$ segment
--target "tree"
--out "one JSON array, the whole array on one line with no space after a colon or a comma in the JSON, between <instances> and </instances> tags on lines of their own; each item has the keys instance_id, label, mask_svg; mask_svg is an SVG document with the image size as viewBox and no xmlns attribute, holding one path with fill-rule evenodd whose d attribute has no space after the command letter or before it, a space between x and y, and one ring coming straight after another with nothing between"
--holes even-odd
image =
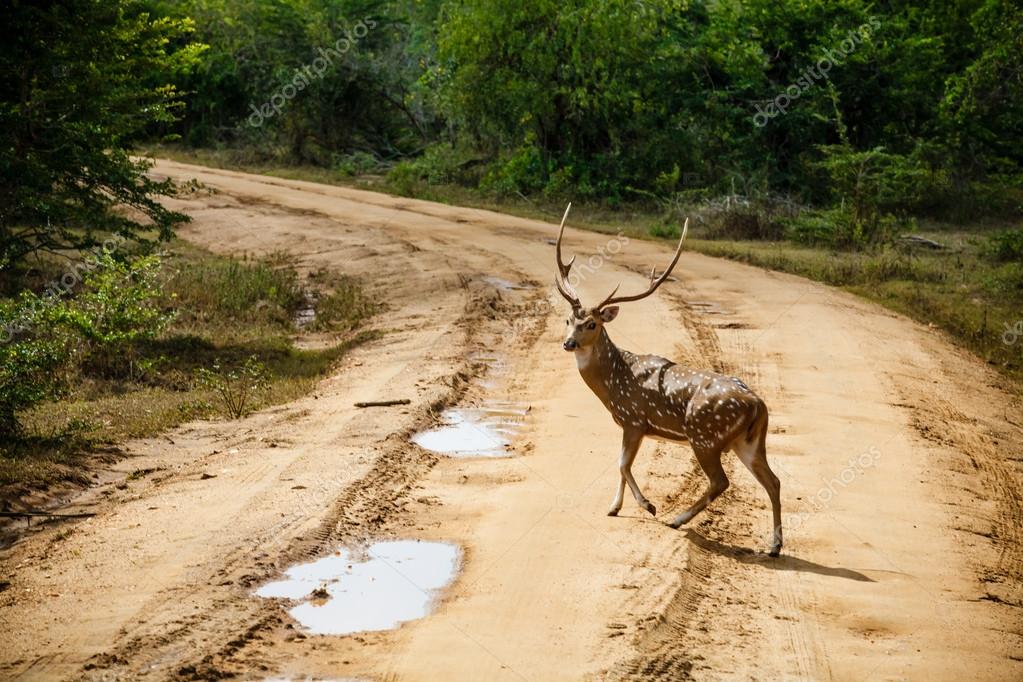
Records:
<instances>
[{"instance_id":1,"label":"tree","mask_svg":"<svg viewBox=\"0 0 1023 682\"><path fill-rule=\"evenodd\" d=\"M106 232L137 240L169 237L174 224L186 217L163 207L156 198L174 193L173 183L147 177L148 163L131 157L130 146L153 124L172 121L179 96L172 79L193 65L204 47L179 40L193 29L190 21L151 17L137 0L58 0L35 2L13 0L2 9L4 30L0 47L0 267L5 267L38 250L82 249L95 245Z\"/></svg>"}]
</instances>

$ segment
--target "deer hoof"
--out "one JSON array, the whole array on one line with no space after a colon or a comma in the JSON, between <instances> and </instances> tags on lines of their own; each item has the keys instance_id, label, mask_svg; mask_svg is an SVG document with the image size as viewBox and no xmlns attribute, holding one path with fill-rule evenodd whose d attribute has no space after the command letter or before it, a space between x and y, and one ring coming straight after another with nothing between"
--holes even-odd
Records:
<instances>
[{"instance_id":1,"label":"deer hoof","mask_svg":"<svg viewBox=\"0 0 1023 682\"><path fill-rule=\"evenodd\" d=\"M656 516L656 508L653 504L648 501L644 501L643 508L653 516Z\"/></svg>"},{"instance_id":2,"label":"deer hoof","mask_svg":"<svg viewBox=\"0 0 1023 682\"><path fill-rule=\"evenodd\" d=\"M607 515L612 517L616 517L618 514L620 510L620 508L612 508L608 510Z\"/></svg>"},{"instance_id":3,"label":"deer hoof","mask_svg":"<svg viewBox=\"0 0 1023 682\"><path fill-rule=\"evenodd\" d=\"M773 546L769 551L768 556L777 558L780 554L781 548L780 546Z\"/></svg>"}]
</instances>

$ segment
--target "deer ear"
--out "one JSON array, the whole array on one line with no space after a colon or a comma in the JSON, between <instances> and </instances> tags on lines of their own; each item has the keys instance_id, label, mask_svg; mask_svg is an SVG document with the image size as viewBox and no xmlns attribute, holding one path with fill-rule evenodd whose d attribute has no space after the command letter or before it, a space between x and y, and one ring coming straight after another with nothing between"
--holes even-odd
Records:
<instances>
[{"instance_id":1,"label":"deer ear","mask_svg":"<svg viewBox=\"0 0 1023 682\"><path fill-rule=\"evenodd\" d=\"M600 317L604 323L608 323L612 321L616 318L619 311L619 306L609 306L600 310Z\"/></svg>"}]
</instances>

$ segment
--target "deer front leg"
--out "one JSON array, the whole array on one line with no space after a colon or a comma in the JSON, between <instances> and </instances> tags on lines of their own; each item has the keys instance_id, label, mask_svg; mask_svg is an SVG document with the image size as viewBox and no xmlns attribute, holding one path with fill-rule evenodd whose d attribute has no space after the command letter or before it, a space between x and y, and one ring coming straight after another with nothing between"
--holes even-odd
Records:
<instances>
[{"instance_id":1,"label":"deer front leg","mask_svg":"<svg viewBox=\"0 0 1023 682\"><path fill-rule=\"evenodd\" d=\"M609 515L617 515L622 505L625 485L628 485L640 507L653 515L656 515L656 507L647 500L641 491L631 472L631 468L643 439L644 433L637 429L624 429L622 448L619 462L620 476L617 494L609 511Z\"/></svg>"}]
</instances>

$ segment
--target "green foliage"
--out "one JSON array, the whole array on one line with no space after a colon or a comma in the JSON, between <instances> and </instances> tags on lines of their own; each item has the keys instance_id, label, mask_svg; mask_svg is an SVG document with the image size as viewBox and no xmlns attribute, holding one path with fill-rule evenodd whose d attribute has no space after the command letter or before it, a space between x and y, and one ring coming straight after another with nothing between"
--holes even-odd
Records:
<instances>
[{"instance_id":1,"label":"green foliage","mask_svg":"<svg viewBox=\"0 0 1023 682\"><path fill-rule=\"evenodd\" d=\"M1003 262L1014 262L1023 264L1023 229L1015 229L1002 231L990 236L985 247L985 252L993 259Z\"/></svg>"},{"instance_id":2,"label":"green foliage","mask_svg":"<svg viewBox=\"0 0 1023 682\"><path fill-rule=\"evenodd\" d=\"M160 294L155 284L160 262L155 255L119 263L107 254L100 254L91 269L85 271L80 290L63 294L51 292L43 296L26 291L17 299L0 303L0 324L4 329L0 346L0 436L12 437L20 431L18 413L40 402L61 396L80 372L89 371L120 375L132 373L132 344L140 340L154 338L170 320L157 304Z\"/></svg>"},{"instance_id":3,"label":"green foliage","mask_svg":"<svg viewBox=\"0 0 1023 682\"><path fill-rule=\"evenodd\" d=\"M413 194L422 185L458 184L463 185L476 185L480 181L476 169L476 155L469 150L446 143L438 143L427 148L420 156L400 162L388 174L388 182L403 194Z\"/></svg>"},{"instance_id":4,"label":"green foliage","mask_svg":"<svg viewBox=\"0 0 1023 682\"><path fill-rule=\"evenodd\" d=\"M187 41L192 22L154 17L145 11L145 4L136 0L62 0L48 3L15 2L4 9L5 36L0 51L0 195L0 267L17 262L36 249L90 248L104 231L138 239L169 236L172 226L185 217L160 205L156 197L173 194L173 184L146 175L149 164L129 156L130 146L154 125L171 123L179 95L172 82L197 62L203 47ZM135 212L114 209L129 206Z\"/></svg>"},{"instance_id":5,"label":"green foliage","mask_svg":"<svg viewBox=\"0 0 1023 682\"><path fill-rule=\"evenodd\" d=\"M79 345L83 363L89 365L91 370L114 375L131 375L135 370L134 344L140 340L153 339L165 329L171 318L159 305L162 294L158 286L158 276L161 266L161 259L154 255L137 258L131 261L118 261L106 253L98 258L96 269L85 275L82 289L64 305L55 306L50 319L71 329L80 340Z\"/></svg>"},{"instance_id":6,"label":"green foliage","mask_svg":"<svg viewBox=\"0 0 1023 682\"><path fill-rule=\"evenodd\" d=\"M229 144L248 150L249 159L320 164L353 176L391 166L386 185L402 194L436 197L438 185L461 185L500 197L587 198L614 208L638 197L700 194L701 198L777 196L819 208L840 205L841 234L832 242L859 245L880 241L897 225L887 216L1023 212L1023 193L1016 186L1023 173L1023 99L1018 75L1023 44L1023 13L1013 0L898 2L775 0L657 0L639 3L628 0L434 0L412 3L395 0L158 0L155 6L175 17L194 17L199 38L212 46L198 68L182 75L177 85L190 93L185 121L170 128L194 144ZM725 233L778 238L782 222L760 219L755 212L731 211ZM329 68L302 73L340 37L350 36L361 22L367 28Z\"/></svg>"},{"instance_id":7,"label":"green foliage","mask_svg":"<svg viewBox=\"0 0 1023 682\"><path fill-rule=\"evenodd\" d=\"M648 231L651 236L659 238L676 239L680 238L681 230L678 225L658 222L650 226Z\"/></svg>"},{"instance_id":8,"label":"green foliage","mask_svg":"<svg viewBox=\"0 0 1023 682\"><path fill-rule=\"evenodd\" d=\"M827 173L832 188L839 201L839 208L832 212L834 227L830 241L835 246L863 246L889 240L903 228L904 224L897 216L904 216L921 199L930 176L916 156L887 153L882 147L858 152L847 145L821 147L823 158L817 165Z\"/></svg>"},{"instance_id":9,"label":"green foliage","mask_svg":"<svg viewBox=\"0 0 1023 682\"><path fill-rule=\"evenodd\" d=\"M334 169L346 176L353 176L362 175L379 169L381 165L379 160L373 155L366 152L358 151L350 154L343 154L336 156L333 165Z\"/></svg>"},{"instance_id":10,"label":"green foliage","mask_svg":"<svg viewBox=\"0 0 1023 682\"><path fill-rule=\"evenodd\" d=\"M21 430L17 417L18 413L35 404L59 396L65 388L63 373L70 361L71 349L59 339L30 338L0 345L0 438L7 439L15 437ZM0 306L0 318L6 323L16 320L25 311L17 306Z\"/></svg>"},{"instance_id":11,"label":"green foliage","mask_svg":"<svg viewBox=\"0 0 1023 682\"><path fill-rule=\"evenodd\" d=\"M171 16L194 18L198 38L211 46L199 67L178 81L181 89L191 93L181 125L173 127L189 145L239 144L254 149L259 159L333 165L339 156L368 151L380 159L421 148L425 133L435 128L434 116L423 100L429 88L419 83L432 52L432 23L439 1L408 3L371 0L155 0L154 5Z\"/></svg>"},{"instance_id":12,"label":"green foliage","mask_svg":"<svg viewBox=\"0 0 1023 682\"><path fill-rule=\"evenodd\" d=\"M269 387L270 375L266 366L253 354L240 367L229 369L222 368L218 360L211 367L197 369L196 378L200 386L214 392L220 399L224 408L231 417L237 419L247 415L253 408L253 404Z\"/></svg>"},{"instance_id":13,"label":"green foliage","mask_svg":"<svg viewBox=\"0 0 1023 682\"><path fill-rule=\"evenodd\" d=\"M379 307L364 294L361 288L349 278L341 278L331 283L331 291L317 300L314 308L316 315L311 327L315 331L349 331L354 329L365 319L371 316Z\"/></svg>"}]
</instances>

